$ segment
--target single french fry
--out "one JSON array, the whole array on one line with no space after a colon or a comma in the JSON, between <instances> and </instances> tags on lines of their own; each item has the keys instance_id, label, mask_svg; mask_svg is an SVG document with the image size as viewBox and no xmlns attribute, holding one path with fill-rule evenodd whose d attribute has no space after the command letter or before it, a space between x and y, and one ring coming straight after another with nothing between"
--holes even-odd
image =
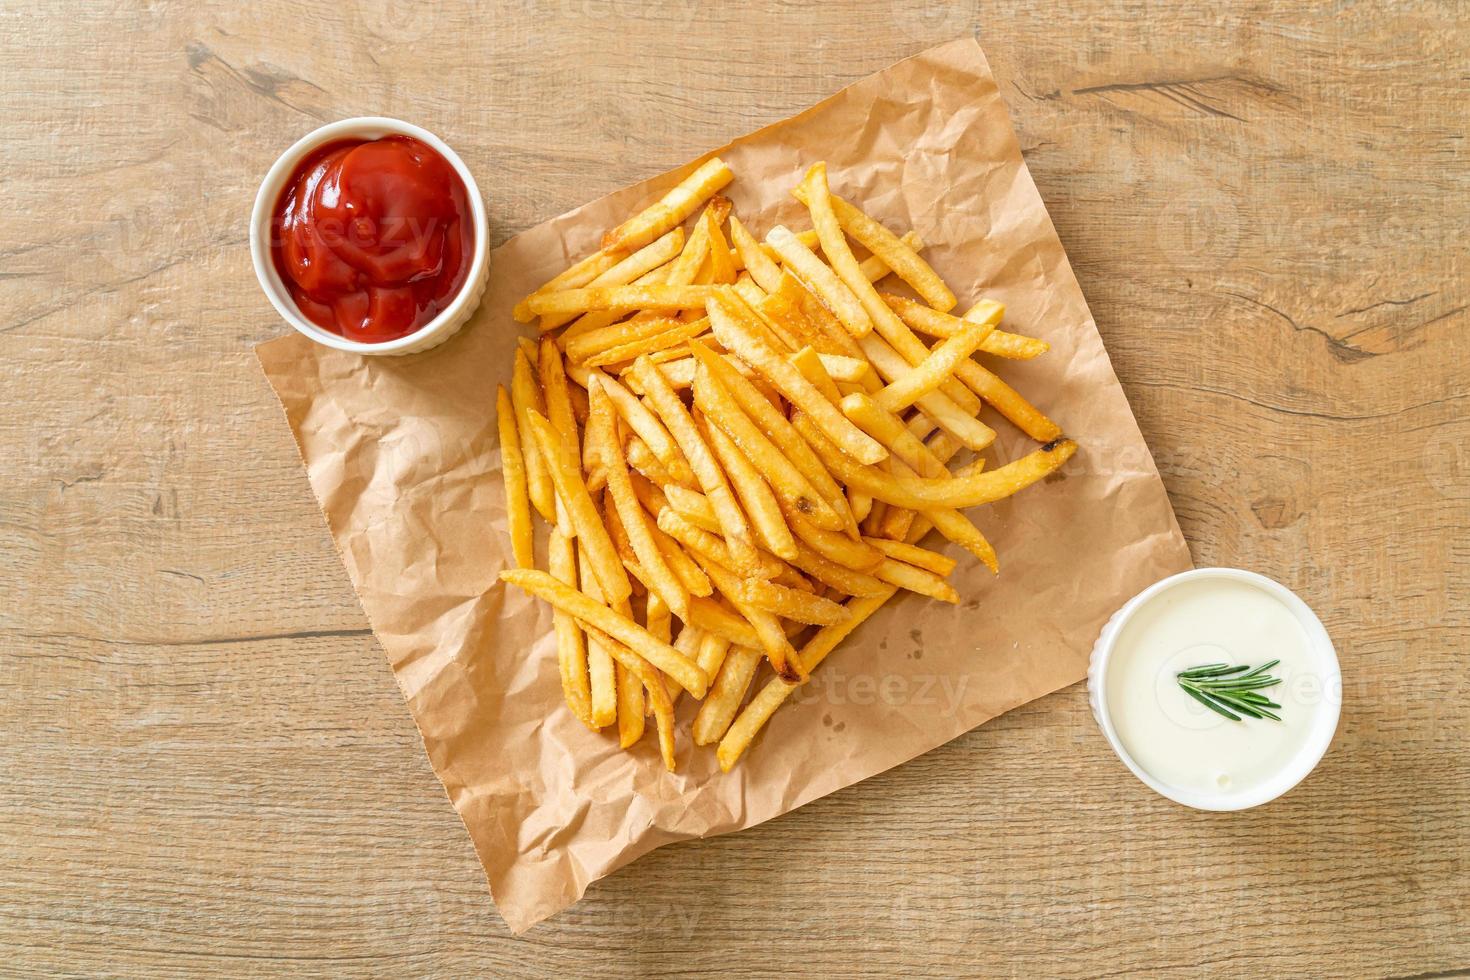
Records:
<instances>
[{"instance_id":1,"label":"single french fry","mask_svg":"<svg viewBox=\"0 0 1470 980\"><path fill-rule=\"evenodd\" d=\"M497 424L501 449L502 473L506 496L507 518L514 559L517 565L524 568L534 567L533 538L525 461L522 454L516 416L510 395L504 386L497 386Z\"/></svg>"},{"instance_id":2,"label":"single french fry","mask_svg":"<svg viewBox=\"0 0 1470 980\"><path fill-rule=\"evenodd\" d=\"M755 531L765 548L779 557L788 559L795 556L795 540L784 519L775 494L760 471L741 451L725 432L715 425L705 423L703 434L734 488Z\"/></svg>"},{"instance_id":3,"label":"single french fry","mask_svg":"<svg viewBox=\"0 0 1470 980\"><path fill-rule=\"evenodd\" d=\"M876 253L861 261L860 268L863 274L870 282L876 283L892 272L892 268L887 264L881 256ZM922 239L911 230L903 235L899 242L916 252L922 250L924 246Z\"/></svg>"},{"instance_id":4,"label":"single french fry","mask_svg":"<svg viewBox=\"0 0 1470 980\"><path fill-rule=\"evenodd\" d=\"M645 358L639 358L634 369L645 392L645 398L670 431L688 461L700 486L721 521L733 568L745 573L753 572L757 566L756 548L750 527L734 496L730 483L684 405L663 377L659 367Z\"/></svg>"},{"instance_id":5,"label":"single french fry","mask_svg":"<svg viewBox=\"0 0 1470 980\"><path fill-rule=\"evenodd\" d=\"M545 414L561 438L564 451L574 466L580 470L581 465L577 423L569 394L567 380L560 350L551 338L542 338L538 358L538 368L547 410Z\"/></svg>"},{"instance_id":6,"label":"single french fry","mask_svg":"<svg viewBox=\"0 0 1470 980\"><path fill-rule=\"evenodd\" d=\"M807 481L848 525L855 529L857 524L852 520L845 497L825 466L780 410L748 379L732 366L729 360L715 354L701 343L691 342L689 346L694 356L720 386L733 397L737 405L798 469Z\"/></svg>"},{"instance_id":7,"label":"single french fry","mask_svg":"<svg viewBox=\"0 0 1470 980\"><path fill-rule=\"evenodd\" d=\"M533 410L530 414L531 427L553 479L558 497L566 508L579 542L587 549L588 557L601 589L611 603L615 604L626 601L631 594L631 587L608 531L587 490L579 469L573 465L559 436L549 421Z\"/></svg>"},{"instance_id":8,"label":"single french fry","mask_svg":"<svg viewBox=\"0 0 1470 980\"><path fill-rule=\"evenodd\" d=\"M977 362L968 361L959 366L956 377L1030 437L1038 442L1049 443L1058 440L1062 433L1061 428L1000 378Z\"/></svg>"},{"instance_id":9,"label":"single french fry","mask_svg":"<svg viewBox=\"0 0 1470 980\"><path fill-rule=\"evenodd\" d=\"M683 251L670 266L665 281L671 285L710 285L707 283L700 284L699 280L709 254L710 241L704 220L699 220L695 224Z\"/></svg>"},{"instance_id":10,"label":"single french fry","mask_svg":"<svg viewBox=\"0 0 1470 980\"><path fill-rule=\"evenodd\" d=\"M799 685L778 677L770 680L744 708L721 738L717 752L717 759L723 771L729 772L775 711ZM884 585L883 593L855 598L846 603L851 615L843 622L824 627L809 638L797 655L809 674L844 639L882 607L897 591L892 585Z\"/></svg>"},{"instance_id":11,"label":"single french fry","mask_svg":"<svg viewBox=\"0 0 1470 980\"><path fill-rule=\"evenodd\" d=\"M873 538L865 538L866 542L885 554L889 558L906 563L931 572L941 577L951 574L958 563L949 557L918 546L901 541Z\"/></svg>"},{"instance_id":12,"label":"single french fry","mask_svg":"<svg viewBox=\"0 0 1470 980\"><path fill-rule=\"evenodd\" d=\"M545 414L560 439L558 451L569 458L570 464L580 477L581 469L577 427L559 351L554 345L544 341L540 345L530 341L527 346L535 349L534 361L546 410ZM570 514L559 495L555 503L557 529L570 537L575 534ZM552 473L552 463L548 460L548 472Z\"/></svg>"},{"instance_id":13,"label":"single french fry","mask_svg":"<svg viewBox=\"0 0 1470 980\"><path fill-rule=\"evenodd\" d=\"M673 437L654 413L618 381L600 372L589 371L589 377L597 377L623 420L631 431L650 449L671 478L681 483L696 484L695 476Z\"/></svg>"},{"instance_id":14,"label":"single french fry","mask_svg":"<svg viewBox=\"0 0 1470 980\"><path fill-rule=\"evenodd\" d=\"M654 335L610 348L588 358L586 365L590 368L636 360L640 356L646 355L681 347L685 342L706 332L710 328L707 319L701 318L691 322L678 324Z\"/></svg>"},{"instance_id":15,"label":"single french fry","mask_svg":"<svg viewBox=\"0 0 1470 980\"><path fill-rule=\"evenodd\" d=\"M776 291L780 283L781 271L779 265L765 254L754 237L733 214L729 220L731 240L745 269L760 288L769 294Z\"/></svg>"},{"instance_id":16,"label":"single french fry","mask_svg":"<svg viewBox=\"0 0 1470 980\"><path fill-rule=\"evenodd\" d=\"M998 468L964 477L944 478L901 477L885 473L872 467L855 464L829 442L810 419L798 415L794 423L825 463L846 483L878 499L909 509L923 510L941 507L960 509L992 502L1012 495L1054 472L1076 453L1077 445L1072 440L1060 439L1045 445L1026 456Z\"/></svg>"},{"instance_id":17,"label":"single french fry","mask_svg":"<svg viewBox=\"0 0 1470 980\"><path fill-rule=\"evenodd\" d=\"M842 621L850 615L844 606L813 594L764 581L747 579L741 583L741 599L751 606L800 623L826 625Z\"/></svg>"},{"instance_id":18,"label":"single french fry","mask_svg":"<svg viewBox=\"0 0 1470 980\"><path fill-rule=\"evenodd\" d=\"M536 318L529 305L531 297L565 289L581 287L619 262L625 255L623 251L602 249L585 257L547 282L516 304L512 311L514 319L522 323L528 323Z\"/></svg>"},{"instance_id":19,"label":"single french fry","mask_svg":"<svg viewBox=\"0 0 1470 980\"><path fill-rule=\"evenodd\" d=\"M620 747L626 749L640 740L645 730L645 713L644 686L640 678L619 661L615 666L615 674L617 705L617 719ZM609 647L609 654L616 645L615 640Z\"/></svg>"},{"instance_id":20,"label":"single french fry","mask_svg":"<svg viewBox=\"0 0 1470 980\"><path fill-rule=\"evenodd\" d=\"M711 422L733 441L749 462L770 481L773 488L785 503L818 525L833 530L842 530L847 524L796 463L783 453L757 423L748 416L736 398L705 365L701 364L697 370L695 382L695 403ZM698 349L714 358L704 347Z\"/></svg>"},{"instance_id":21,"label":"single french fry","mask_svg":"<svg viewBox=\"0 0 1470 980\"><path fill-rule=\"evenodd\" d=\"M559 671L565 699L574 716L594 730L599 726L594 725L587 653L582 634L574 618L561 610L553 609L553 623L557 642ZM574 542L553 529L550 533L548 543L548 559L549 573L569 587L577 587L577 571Z\"/></svg>"},{"instance_id":22,"label":"single french fry","mask_svg":"<svg viewBox=\"0 0 1470 980\"><path fill-rule=\"evenodd\" d=\"M787 362L749 328L749 318L756 316L732 291L722 291L712 297L707 307L715 334L722 344L767 378L795 405L807 413L843 450L861 463L874 463L886 457L887 452L882 446L855 427L794 366Z\"/></svg>"},{"instance_id":23,"label":"single french fry","mask_svg":"<svg viewBox=\"0 0 1470 980\"><path fill-rule=\"evenodd\" d=\"M853 337L864 337L873 330L873 322L860 300L842 279L784 226L777 225L767 234L767 240L776 250L784 263L831 311Z\"/></svg>"},{"instance_id":24,"label":"single french fry","mask_svg":"<svg viewBox=\"0 0 1470 980\"><path fill-rule=\"evenodd\" d=\"M855 206L829 191L829 205L843 231L867 248L891 270L912 287L931 307L948 312L958 301L939 276L917 253L919 246L900 238ZM792 193L810 207L810 187L806 181Z\"/></svg>"},{"instance_id":25,"label":"single french fry","mask_svg":"<svg viewBox=\"0 0 1470 980\"><path fill-rule=\"evenodd\" d=\"M762 650L746 647L731 647L693 721L692 734L696 745L706 745L718 741L723 735L739 710L741 702L763 658Z\"/></svg>"},{"instance_id":26,"label":"single french fry","mask_svg":"<svg viewBox=\"0 0 1470 980\"><path fill-rule=\"evenodd\" d=\"M696 663L667 644L656 639L635 621L592 599L583 592L571 589L547 573L531 569L516 569L501 572L500 578L572 614L585 625L602 631L632 649L696 696L701 698L707 689L709 679Z\"/></svg>"},{"instance_id":27,"label":"single french fry","mask_svg":"<svg viewBox=\"0 0 1470 980\"><path fill-rule=\"evenodd\" d=\"M688 594L664 558L649 529L648 518L635 493L626 462L613 439L612 449L604 460L607 476L607 487L615 511L639 564L647 572L650 587L675 614L686 619ZM599 380L594 380L590 391L594 424L611 427L613 409L604 387Z\"/></svg>"},{"instance_id":28,"label":"single french fry","mask_svg":"<svg viewBox=\"0 0 1470 980\"><path fill-rule=\"evenodd\" d=\"M615 722L617 717L617 685L615 664L606 647L589 633L586 638L586 649L590 687L590 707L592 724L599 729ZM590 563L586 547L579 542L577 547L581 590L590 600L600 605L604 603L604 597ZM554 612L559 611L566 615L573 615L554 606ZM583 624L574 620L574 625L580 629Z\"/></svg>"},{"instance_id":29,"label":"single french fry","mask_svg":"<svg viewBox=\"0 0 1470 980\"><path fill-rule=\"evenodd\" d=\"M713 157L698 167L664 195L659 201L605 235L602 244L604 250L632 250L650 242L681 224L702 204L730 182L734 173L717 157Z\"/></svg>"},{"instance_id":30,"label":"single french fry","mask_svg":"<svg viewBox=\"0 0 1470 980\"><path fill-rule=\"evenodd\" d=\"M684 229L676 227L656 240L621 259L615 264L585 284L589 288L630 284L673 259L681 250L685 242ZM564 325L572 320L575 315L559 314L541 317L538 327L543 333Z\"/></svg>"},{"instance_id":31,"label":"single french fry","mask_svg":"<svg viewBox=\"0 0 1470 980\"><path fill-rule=\"evenodd\" d=\"M942 383L954 374L960 362L968 359L994 329L993 322L970 324L967 329L944 340L933 348L926 357L908 372L893 381L873 397L880 406L892 412L901 412L925 395L938 389Z\"/></svg>"},{"instance_id":32,"label":"single french fry","mask_svg":"<svg viewBox=\"0 0 1470 980\"><path fill-rule=\"evenodd\" d=\"M794 233L797 239L806 248L814 250L820 248L820 243L817 233L813 228ZM761 244L762 251L773 261L781 261L779 252L767 242Z\"/></svg>"},{"instance_id":33,"label":"single french fry","mask_svg":"<svg viewBox=\"0 0 1470 980\"><path fill-rule=\"evenodd\" d=\"M530 358L524 348L518 348L513 363L511 395L526 468L529 498L538 513L549 523L557 523L555 493L549 470L530 427L529 412L544 412L545 406Z\"/></svg>"},{"instance_id":34,"label":"single french fry","mask_svg":"<svg viewBox=\"0 0 1470 980\"><path fill-rule=\"evenodd\" d=\"M599 310L668 310L697 309L703 307L716 287L704 285L683 285L655 284L644 286L627 285L591 288L587 287L534 296L528 301L532 311L540 315L553 314L576 314Z\"/></svg>"}]
</instances>

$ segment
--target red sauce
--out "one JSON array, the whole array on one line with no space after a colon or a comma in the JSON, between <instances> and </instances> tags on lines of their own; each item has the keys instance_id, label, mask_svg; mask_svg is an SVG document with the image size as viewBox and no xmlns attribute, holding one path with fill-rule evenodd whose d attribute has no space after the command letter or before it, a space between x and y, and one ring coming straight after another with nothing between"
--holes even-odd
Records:
<instances>
[{"instance_id":1,"label":"red sauce","mask_svg":"<svg viewBox=\"0 0 1470 980\"><path fill-rule=\"evenodd\" d=\"M351 340L373 343L399 338L423 326L448 306L465 282L474 247L474 232L467 192L454 168L429 146L408 136L390 136L375 140L343 140L317 148L298 165L278 199L274 213L272 252L276 269L304 317L317 325Z\"/></svg>"}]
</instances>

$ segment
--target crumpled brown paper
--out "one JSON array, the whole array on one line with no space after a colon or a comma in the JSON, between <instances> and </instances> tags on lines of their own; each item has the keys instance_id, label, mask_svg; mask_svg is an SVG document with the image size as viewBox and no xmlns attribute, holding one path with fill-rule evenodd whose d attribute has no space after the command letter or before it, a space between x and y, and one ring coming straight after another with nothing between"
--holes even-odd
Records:
<instances>
[{"instance_id":1,"label":"crumpled brown paper","mask_svg":"<svg viewBox=\"0 0 1470 980\"><path fill-rule=\"evenodd\" d=\"M511 563L494 418L494 385L508 382L517 328L509 310L526 292L597 246L599 236L688 172L693 163L610 195L524 232L495 251L482 309L461 334L435 350L406 357L359 358L288 336L259 346L258 357L284 408L316 495L365 611L390 660L433 765L472 838L502 917L518 933L576 901L590 883L663 843L748 828L919 755L1018 705L1081 680L1092 643L1108 615L1142 587L1191 565L1172 510L1070 266L1023 160L1004 105L980 48L969 39L934 48L848 87L815 107L717 150L737 175L727 192L743 222L761 234L778 221L805 228L810 223L789 193L808 164L826 159L833 188L898 231L914 228L929 246L925 254L967 307L983 295L1005 302L1009 328L1050 340L1052 352L1032 362L1002 362L997 370L1061 424L1082 449L1057 477L973 514L1000 554L1001 574L994 578L966 553L953 580L965 600L955 607L904 593L858 630L778 713L732 774L720 774L712 747L694 747L687 733L693 704L683 704L677 775L663 771L652 734L630 753L582 727L562 703L549 607L497 582L497 572ZM1032 448L1011 426L986 416L1001 433L993 458L1007 461Z\"/></svg>"}]
</instances>

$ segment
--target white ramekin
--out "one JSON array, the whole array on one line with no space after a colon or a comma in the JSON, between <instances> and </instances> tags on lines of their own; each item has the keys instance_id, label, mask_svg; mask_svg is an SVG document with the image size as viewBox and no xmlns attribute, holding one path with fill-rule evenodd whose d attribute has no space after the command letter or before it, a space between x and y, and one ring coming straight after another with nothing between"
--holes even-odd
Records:
<instances>
[{"instance_id":1,"label":"white ramekin","mask_svg":"<svg viewBox=\"0 0 1470 980\"><path fill-rule=\"evenodd\" d=\"M483 201L474 178L459 156L438 137L417 126L388 117L358 117L327 124L301 138L280 156L268 171L256 195L250 223L250 247L255 272L265 294L282 318L300 333L325 346L366 355L401 355L429 349L445 341L461 328L478 306L488 280L489 260L488 224ZM454 169L465 186L473 221L474 247L469 273L457 296L436 317L412 333L393 340L376 343L353 341L317 326L302 315L276 271L270 249L272 215L282 189L303 157L324 144L340 139L375 139L390 135L403 135L418 139L438 152Z\"/></svg>"},{"instance_id":2,"label":"white ramekin","mask_svg":"<svg viewBox=\"0 0 1470 980\"><path fill-rule=\"evenodd\" d=\"M1340 712L1341 673L1335 649L1321 621L1295 593L1275 581L1253 572L1230 568L1202 568L1183 572L1159 581L1124 604L1104 626L1091 654L1088 676L1089 700L1096 720L1113 750L1133 774L1156 792L1182 805L1209 811L1236 811L1261 805L1281 796L1302 781L1323 757L1335 734ZM1324 696L1321 708L1315 714L1313 730L1300 750L1275 776L1251 792L1201 792L1173 786L1159 780L1142 768L1125 748L1115 729L1106 696L1106 679L1116 641L1133 614L1159 594L1180 584L1213 578L1231 580L1252 585L1279 600L1303 627L1321 667Z\"/></svg>"}]
</instances>

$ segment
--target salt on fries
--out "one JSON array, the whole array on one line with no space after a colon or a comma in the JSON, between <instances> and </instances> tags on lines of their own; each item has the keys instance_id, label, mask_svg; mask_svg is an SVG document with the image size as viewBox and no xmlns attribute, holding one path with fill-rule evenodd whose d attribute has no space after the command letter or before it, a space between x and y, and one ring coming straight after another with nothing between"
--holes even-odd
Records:
<instances>
[{"instance_id":1,"label":"salt on fries","mask_svg":"<svg viewBox=\"0 0 1470 980\"><path fill-rule=\"evenodd\" d=\"M676 764L674 707L684 692L701 701L691 727L695 745L715 744L722 769L733 767L774 712L838 644L901 590L956 604L955 558L919 544L932 529L997 571L996 552L963 509L1005 498L1057 471L1077 450L1057 425L980 361L1034 359L1050 350L1045 340L1000 329L1005 307L982 297L961 317L957 298L921 254L924 242L912 231L897 234L831 190L825 163L813 165L791 193L809 210L811 229L769 228L762 242L719 193L735 176L718 157L703 162L659 200L605 235L599 248L525 297L512 311L520 323L539 319L540 343L521 339L508 385L495 392L507 514L515 566L500 578L553 606L558 671L572 715L594 730L613 727L624 749L641 743L651 714L661 758L671 772ZM1001 466L952 460L961 449L985 450L997 434L979 415L985 405L1042 446ZM551 524L544 572L534 566L533 513ZM891 275L917 299L876 287Z\"/></svg>"}]
</instances>

